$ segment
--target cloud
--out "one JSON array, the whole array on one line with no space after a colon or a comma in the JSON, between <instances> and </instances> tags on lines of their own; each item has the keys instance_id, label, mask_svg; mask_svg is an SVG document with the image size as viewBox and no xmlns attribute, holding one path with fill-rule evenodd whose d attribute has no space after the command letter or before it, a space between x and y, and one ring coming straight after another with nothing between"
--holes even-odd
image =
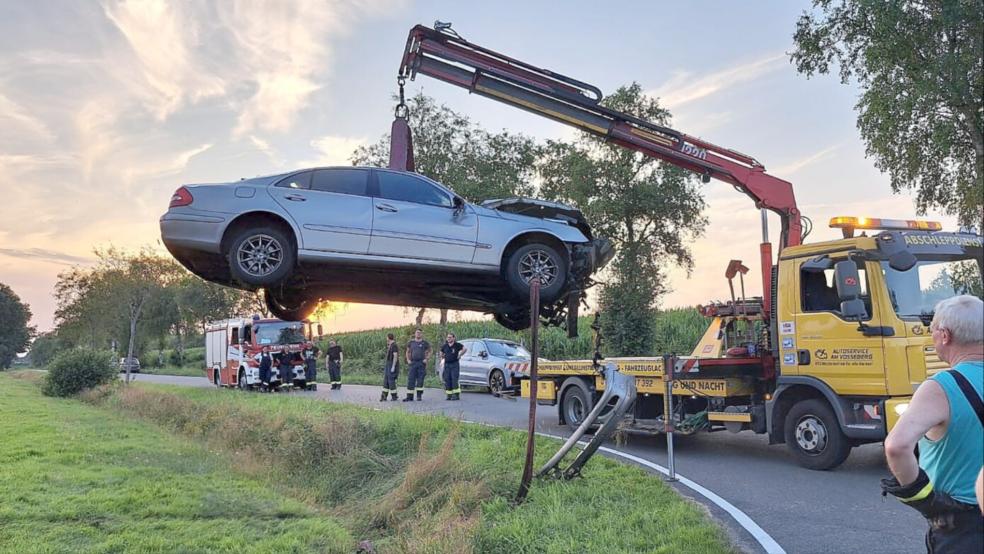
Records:
<instances>
[{"instance_id":1,"label":"cloud","mask_svg":"<svg viewBox=\"0 0 984 554\"><path fill-rule=\"evenodd\" d=\"M809 155L780 166L776 166L769 169L769 173L780 177L784 177L795 173L802 169L826 158L832 153L840 148L841 144L836 144Z\"/></svg>"},{"instance_id":2,"label":"cloud","mask_svg":"<svg viewBox=\"0 0 984 554\"><path fill-rule=\"evenodd\" d=\"M679 71L665 83L657 88L648 92L649 95L659 97L662 106L673 109L715 94L725 88L757 79L767 74L778 70L786 65L786 54L779 53L727 69L699 76L687 71Z\"/></svg>"},{"instance_id":3,"label":"cloud","mask_svg":"<svg viewBox=\"0 0 984 554\"><path fill-rule=\"evenodd\" d=\"M316 153L314 158L298 162L301 167L327 166L344 166L351 165L352 155L357 148L368 144L368 140L364 138L343 137L335 136L325 136L312 140L310 144Z\"/></svg>"},{"instance_id":4,"label":"cloud","mask_svg":"<svg viewBox=\"0 0 984 554\"><path fill-rule=\"evenodd\" d=\"M16 258L31 260L38 260L63 265L69 265L88 264L94 261L89 258L76 256L61 252L38 248L27 248L23 249L9 248L0 248L0 255Z\"/></svg>"}]
</instances>

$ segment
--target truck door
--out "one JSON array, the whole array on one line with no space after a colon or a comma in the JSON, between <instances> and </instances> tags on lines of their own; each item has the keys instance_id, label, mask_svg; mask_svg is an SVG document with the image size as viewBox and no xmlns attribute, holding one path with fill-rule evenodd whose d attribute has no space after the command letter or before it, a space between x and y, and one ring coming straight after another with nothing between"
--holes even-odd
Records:
<instances>
[{"instance_id":1,"label":"truck door","mask_svg":"<svg viewBox=\"0 0 984 554\"><path fill-rule=\"evenodd\" d=\"M817 271L799 267L797 288L799 295L798 302L794 309L796 327L790 328L790 322L779 322L780 340L784 349L782 364L783 372L789 374L793 365L798 375L816 377L830 386L840 395L884 395L886 391L884 348L881 336L865 336L859 329L858 321L848 321L841 316L833 269ZM862 293L861 299L865 304L867 315L863 322L870 327L881 327L883 318L877 309L873 311L867 271L878 271L878 264L858 268ZM794 357L787 341L796 341ZM832 257L832 262L844 261L845 257Z\"/></svg>"}]
</instances>

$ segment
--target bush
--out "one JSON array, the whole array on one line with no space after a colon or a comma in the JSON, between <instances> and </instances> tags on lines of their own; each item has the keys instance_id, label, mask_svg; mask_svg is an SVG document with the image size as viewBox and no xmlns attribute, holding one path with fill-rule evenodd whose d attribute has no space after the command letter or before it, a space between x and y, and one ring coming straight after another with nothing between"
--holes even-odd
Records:
<instances>
[{"instance_id":1,"label":"bush","mask_svg":"<svg viewBox=\"0 0 984 554\"><path fill-rule=\"evenodd\" d=\"M112 352L80 348L60 352L48 365L48 372L44 380L42 391L45 395L65 397L77 394L83 390L106 384L117 378L118 368L114 361Z\"/></svg>"}]
</instances>

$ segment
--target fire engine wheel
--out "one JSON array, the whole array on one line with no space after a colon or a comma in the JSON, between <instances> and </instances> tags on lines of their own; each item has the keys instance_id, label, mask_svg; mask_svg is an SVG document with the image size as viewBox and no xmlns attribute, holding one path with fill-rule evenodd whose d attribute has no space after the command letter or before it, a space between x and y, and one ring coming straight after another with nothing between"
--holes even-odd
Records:
<instances>
[{"instance_id":1,"label":"fire engine wheel","mask_svg":"<svg viewBox=\"0 0 984 554\"><path fill-rule=\"evenodd\" d=\"M248 391L250 387L249 386L246 380L246 375L244 370L240 369L237 379L237 385L240 390L244 391Z\"/></svg>"},{"instance_id":2,"label":"fire engine wheel","mask_svg":"<svg viewBox=\"0 0 984 554\"><path fill-rule=\"evenodd\" d=\"M221 385L220 372L218 369L214 369L213 372L213 382L217 387L221 388L222 384Z\"/></svg>"},{"instance_id":3,"label":"fire engine wheel","mask_svg":"<svg viewBox=\"0 0 984 554\"><path fill-rule=\"evenodd\" d=\"M306 298L297 294L286 294L277 287L270 289L264 289L264 300L268 309L273 316L284 321L303 321L313 313L317 307L319 303L318 299Z\"/></svg>"},{"instance_id":4,"label":"fire engine wheel","mask_svg":"<svg viewBox=\"0 0 984 554\"><path fill-rule=\"evenodd\" d=\"M577 428L584 420L591 411L593 406L589 393L583 385L576 384L566 389L562 398L561 405L561 411L565 424L573 428Z\"/></svg>"},{"instance_id":5,"label":"fire engine wheel","mask_svg":"<svg viewBox=\"0 0 984 554\"><path fill-rule=\"evenodd\" d=\"M564 258L553 248L545 244L534 243L521 246L510 256L506 266L506 278L512 290L525 299L529 296L530 283L533 278L539 278L541 283L540 294L542 302L552 302L558 298L567 281L567 268Z\"/></svg>"},{"instance_id":6,"label":"fire engine wheel","mask_svg":"<svg viewBox=\"0 0 984 554\"><path fill-rule=\"evenodd\" d=\"M809 399L794 404L786 416L784 433L787 446L800 464L805 467L816 470L826 470L835 468L845 461L851 450L850 443L842 431L835 415L827 403L820 399Z\"/></svg>"},{"instance_id":7,"label":"fire engine wheel","mask_svg":"<svg viewBox=\"0 0 984 554\"><path fill-rule=\"evenodd\" d=\"M245 228L233 237L227 253L231 274L237 280L253 286L268 286L283 281L293 271L296 259L296 251L291 240L281 229L274 227Z\"/></svg>"}]
</instances>

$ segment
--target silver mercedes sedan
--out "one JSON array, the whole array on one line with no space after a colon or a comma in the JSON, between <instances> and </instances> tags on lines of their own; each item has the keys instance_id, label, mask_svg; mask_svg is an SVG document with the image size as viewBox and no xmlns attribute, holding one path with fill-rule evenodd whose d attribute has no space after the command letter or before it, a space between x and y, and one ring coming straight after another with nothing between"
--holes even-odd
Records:
<instances>
[{"instance_id":1,"label":"silver mercedes sedan","mask_svg":"<svg viewBox=\"0 0 984 554\"><path fill-rule=\"evenodd\" d=\"M541 317L550 324L574 317L594 274L608 262L614 253L610 241L595 237L580 211L559 203L519 198L487 201L479 205L467 203L447 187L415 173L365 167L325 167L217 184L186 185L178 188L160 222L162 241L179 263L206 280L246 290L263 289L271 314L283 320L302 320L323 300L348 301L492 312L498 322L513 330L529 327L529 283L535 276L541 280Z\"/></svg>"}]
</instances>

